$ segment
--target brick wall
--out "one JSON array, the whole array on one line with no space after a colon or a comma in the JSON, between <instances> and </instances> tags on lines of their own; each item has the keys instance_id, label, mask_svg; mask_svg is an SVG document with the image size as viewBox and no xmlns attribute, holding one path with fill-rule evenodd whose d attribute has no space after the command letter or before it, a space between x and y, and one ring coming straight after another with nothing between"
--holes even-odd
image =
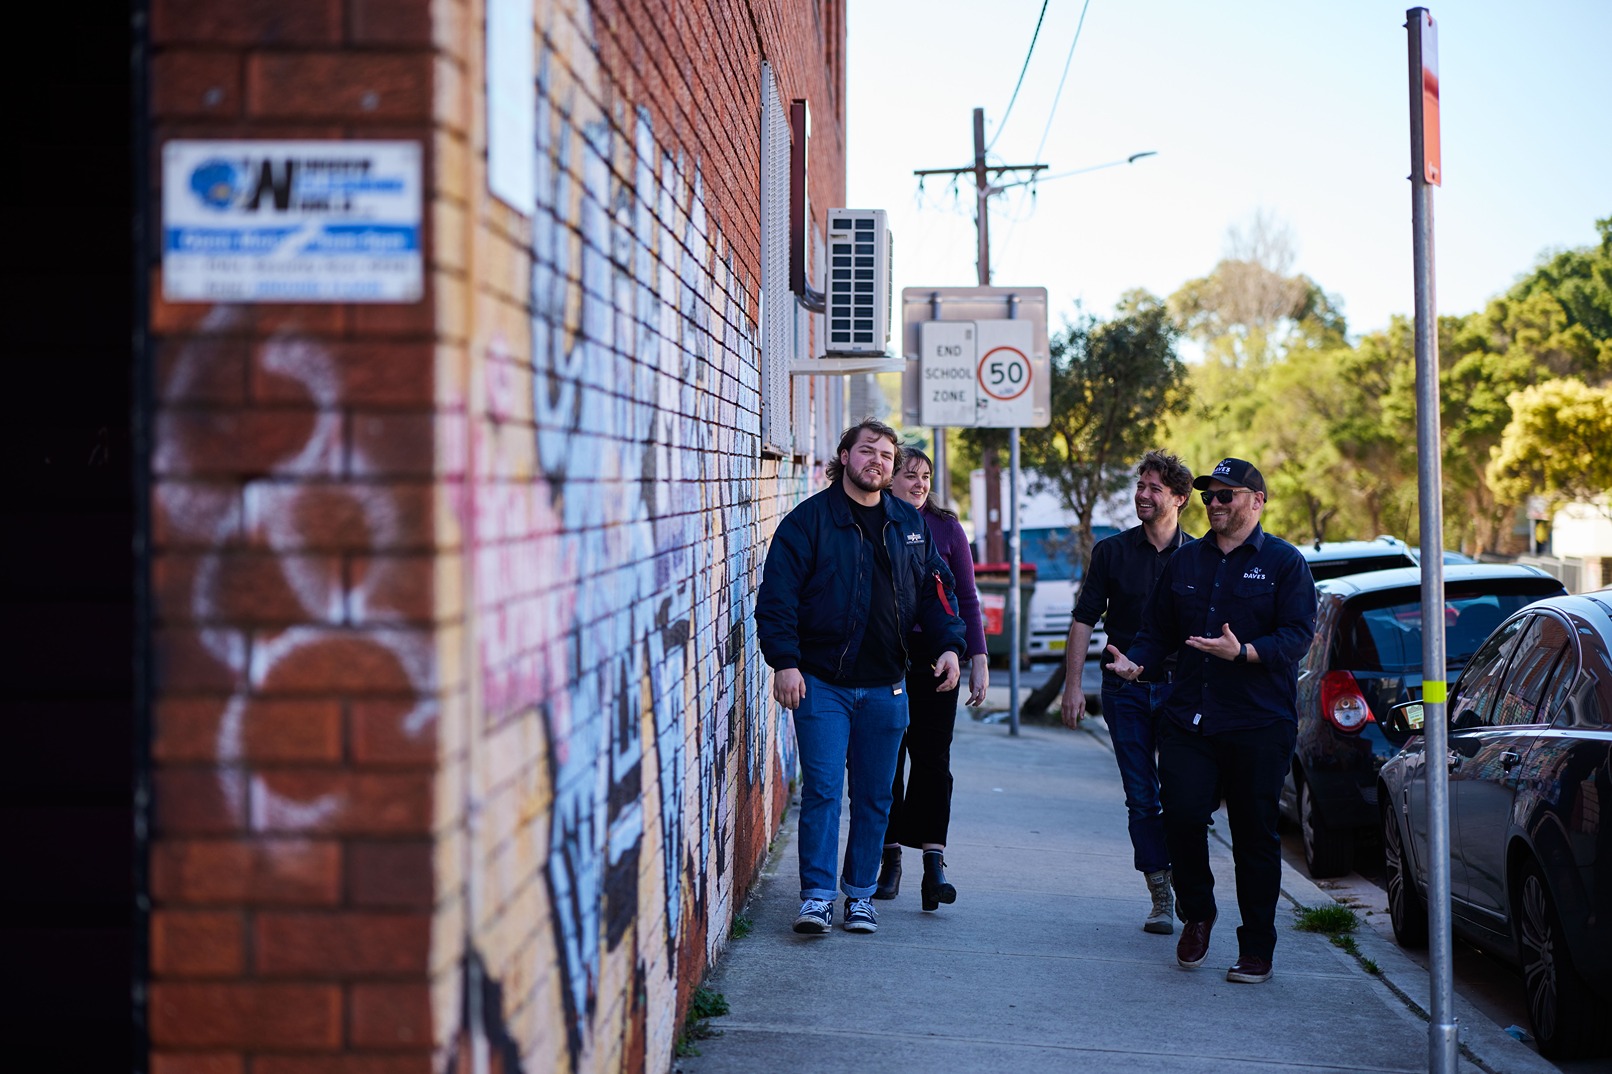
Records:
<instances>
[{"instance_id":1,"label":"brick wall","mask_svg":"<svg viewBox=\"0 0 1612 1074\"><path fill-rule=\"evenodd\" d=\"M807 489L813 459L763 459L760 449L760 64L771 62L785 96L811 99L814 205L843 200L843 14L837 2L566 0L535 5L537 199L520 212L487 193L482 0L152 0L154 150L169 138L365 138L418 140L426 163L426 296L414 305L167 305L155 276L152 322L158 359L154 505L157 636L151 1022L154 1070L171 1074L392 1074L460 1069L484 1045L500 1070L664 1070L690 994L719 950L779 822L795 760L786 718L772 705L750 615L767 534Z\"/></svg>"}]
</instances>

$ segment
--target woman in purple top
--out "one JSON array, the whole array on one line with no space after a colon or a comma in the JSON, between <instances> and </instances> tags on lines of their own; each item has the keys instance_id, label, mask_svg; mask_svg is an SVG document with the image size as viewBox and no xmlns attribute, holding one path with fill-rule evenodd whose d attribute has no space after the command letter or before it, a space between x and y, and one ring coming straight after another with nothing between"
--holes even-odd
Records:
<instances>
[{"instance_id":1,"label":"woman in purple top","mask_svg":"<svg viewBox=\"0 0 1612 1074\"><path fill-rule=\"evenodd\" d=\"M899 891L902 845L923 849L924 874L921 886L922 910L931 911L956 900L955 887L946 881L944 855L949 824L952 783L950 756L959 690L939 692L929 666L933 654L919 631L907 639L912 661L906 680L910 720L898 757L881 870L874 899L894 899ZM982 619L969 542L955 514L934 502L930 496L933 465L927 454L914 448L903 448L901 467L893 477L892 493L920 508L939 552L955 577L959 613L966 631L971 707L983 704L988 683L987 657ZM910 769L904 782L903 771L910 760Z\"/></svg>"}]
</instances>

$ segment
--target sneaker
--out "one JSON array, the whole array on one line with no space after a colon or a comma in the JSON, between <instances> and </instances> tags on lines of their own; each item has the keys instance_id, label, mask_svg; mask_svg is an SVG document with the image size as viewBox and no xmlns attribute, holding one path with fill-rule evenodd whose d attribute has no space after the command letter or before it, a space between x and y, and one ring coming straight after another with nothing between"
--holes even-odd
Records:
<instances>
[{"instance_id":1,"label":"sneaker","mask_svg":"<svg viewBox=\"0 0 1612 1074\"><path fill-rule=\"evenodd\" d=\"M803 901L799 914L793 926L793 931L800 934L817 935L829 934L833 923L833 901L807 898Z\"/></svg>"},{"instance_id":2,"label":"sneaker","mask_svg":"<svg viewBox=\"0 0 1612 1074\"><path fill-rule=\"evenodd\" d=\"M1172 908L1171 873L1166 869L1145 876L1151 899L1151 910L1142 927L1145 932L1157 934L1171 934L1174 930Z\"/></svg>"},{"instance_id":3,"label":"sneaker","mask_svg":"<svg viewBox=\"0 0 1612 1074\"><path fill-rule=\"evenodd\" d=\"M876 915L871 899L854 899L847 897L846 902L844 928L849 931L872 933L878 929Z\"/></svg>"}]
</instances>

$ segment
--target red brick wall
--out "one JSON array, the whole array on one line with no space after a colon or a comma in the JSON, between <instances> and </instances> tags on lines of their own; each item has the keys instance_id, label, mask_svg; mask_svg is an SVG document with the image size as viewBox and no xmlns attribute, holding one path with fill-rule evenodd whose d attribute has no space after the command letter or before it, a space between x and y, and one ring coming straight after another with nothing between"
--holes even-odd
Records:
<instances>
[{"instance_id":1,"label":"red brick wall","mask_svg":"<svg viewBox=\"0 0 1612 1074\"><path fill-rule=\"evenodd\" d=\"M759 446L760 64L772 63L784 98L808 96L813 109L812 192L818 212L843 200L843 14L839 2L607 0L536 4L538 199L518 212L487 193L482 0L152 0L154 152L169 138L416 139L424 148L427 277L421 302L377 305L165 304L154 265L157 648L151 1022L155 1070L169 1074L442 1071L482 1039L504 1070L665 1070L688 998L722 945L776 828L794 766L792 733L771 700L750 614L768 532L806 489L812 460L764 459ZM484 1013L465 1022L467 988Z\"/></svg>"}]
</instances>

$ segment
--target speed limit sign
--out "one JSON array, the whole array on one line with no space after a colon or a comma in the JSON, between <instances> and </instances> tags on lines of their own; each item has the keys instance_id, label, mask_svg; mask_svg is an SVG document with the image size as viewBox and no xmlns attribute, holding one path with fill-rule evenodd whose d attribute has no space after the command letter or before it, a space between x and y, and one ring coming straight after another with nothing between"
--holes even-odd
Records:
<instances>
[{"instance_id":1,"label":"speed limit sign","mask_svg":"<svg viewBox=\"0 0 1612 1074\"><path fill-rule=\"evenodd\" d=\"M979 364L978 377L981 389L994 401L1005 403L1012 401L1028 390L1032 377L1029 357L1017 347L1005 345L996 347L984 355Z\"/></svg>"},{"instance_id":2,"label":"speed limit sign","mask_svg":"<svg viewBox=\"0 0 1612 1074\"><path fill-rule=\"evenodd\" d=\"M1031 355L1033 344L1033 327L1027 320L977 321L979 358L977 369L980 409L978 424L983 427L1033 426L1037 425L1032 387L1035 375Z\"/></svg>"}]
</instances>

